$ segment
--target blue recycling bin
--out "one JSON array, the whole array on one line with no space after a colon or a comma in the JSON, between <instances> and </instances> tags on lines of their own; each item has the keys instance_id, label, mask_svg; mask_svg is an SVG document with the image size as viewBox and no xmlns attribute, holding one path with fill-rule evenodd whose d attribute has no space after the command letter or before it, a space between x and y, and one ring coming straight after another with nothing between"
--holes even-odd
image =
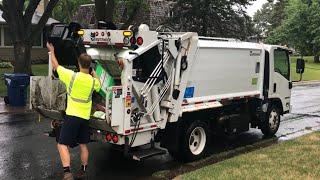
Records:
<instances>
[{"instance_id":1,"label":"blue recycling bin","mask_svg":"<svg viewBox=\"0 0 320 180\"><path fill-rule=\"evenodd\" d=\"M8 92L7 101L9 101L5 103L7 103L11 106L24 106L26 105L27 95L27 87L29 86L30 80L30 76L26 74L20 74L16 73L18 74L4 74L5 82L5 83L7 87L7 94Z\"/></svg>"}]
</instances>

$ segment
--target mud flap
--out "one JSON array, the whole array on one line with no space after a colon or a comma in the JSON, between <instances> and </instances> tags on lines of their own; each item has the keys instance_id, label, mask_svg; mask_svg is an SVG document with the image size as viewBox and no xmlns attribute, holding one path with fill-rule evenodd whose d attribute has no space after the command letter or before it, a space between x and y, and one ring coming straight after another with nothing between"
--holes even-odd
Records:
<instances>
[{"instance_id":1,"label":"mud flap","mask_svg":"<svg viewBox=\"0 0 320 180\"><path fill-rule=\"evenodd\" d=\"M168 123L166 127L164 132L162 133L161 140L161 144L160 142L161 147L168 149L170 151L172 151L177 152L179 147L180 142L179 141L181 135L182 125L181 120L177 121L179 122L172 123Z\"/></svg>"}]
</instances>

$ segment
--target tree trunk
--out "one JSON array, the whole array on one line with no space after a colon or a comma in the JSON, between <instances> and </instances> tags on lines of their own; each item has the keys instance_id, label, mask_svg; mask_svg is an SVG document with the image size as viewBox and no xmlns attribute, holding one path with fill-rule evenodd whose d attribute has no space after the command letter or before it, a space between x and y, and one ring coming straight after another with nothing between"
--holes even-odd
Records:
<instances>
[{"instance_id":1,"label":"tree trunk","mask_svg":"<svg viewBox=\"0 0 320 180\"><path fill-rule=\"evenodd\" d=\"M31 44L29 44L25 42L19 42L14 45L14 59L15 57L14 64L14 73L23 73L31 75L32 74L31 65Z\"/></svg>"},{"instance_id":2,"label":"tree trunk","mask_svg":"<svg viewBox=\"0 0 320 180\"><path fill-rule=\"evenodd\" d=\"M133 13L132 14L122 26L120 29L127 29L131 24L132 26L132 23L135 19L139 12L140 8L141 7L136 7L133 9Z\"/></svg>"},{"instance_id":3,"label":"tree trunk","mask_svg":"<svg viewBox=\"0 0 320 180\"><path fill-rule=\"evenodd\" d=\"M48 1L50 0L44 0L43 5L44 3L44 10L45 10L49 2Z\"/></svg>"},{"instance_id":4,"label":"tree trunk","mask_svg":"<svg viewBox=\"0 0 320 180\"><path fill-rule=\"evenodd\" d=\"M120 22L123 23L126 21L128 14L127 15L128 11L127 7L125 7L123 11L122 16Z\"/></svg>"},{"instance_id":5,"label":"tree trunk","mask_svg":"<svg viewBox=\"0 0 320 180\"><path fill-rule=\"evenodd\" d=\"M46 24L55 6L59 0L46 0L44 1L46 8L37 25L32 28L32 18L41 0L29 0L26 8L22 8L25 4L26 0L2 0L2 4L0 4L0 9L3 13L2 12L2 16L5 20L9 28L11 37L14 44L14 73L26 73L31 75L32 72L31 67L31 56L32 40L39 36Z\"/></svg>"},{"instance_id":6,"label":"tree trunk","mask_svg":"<svg viewBox=\"0 0 320 180\"><path fill-rule=\"evenodd\" d=\"M105 13L106 17L104 18L106 18L105 21L113 22L113 17L115 9L115 1L113 0L108 0L108 3L107 3L105 11L106 11L106 15Z\"/></svg>"},{"instance_id":7,"label":"tree trunk","mask_svg":"<svg viewBox=\"0 0 320 180\"><path fill-rule=\"evenodd\" d=\"M315 55L314 58L314 63L320 63L320 60L319 55Z\"/></svg>"},{"instance_id":8,"label":"tree trunk","mask_svg":"<svg viewBox=\"0 0 320 180\"><path fill-rule=\"evenodd\" d=\"M313 44L313 51L314 59L314 63L320 63L318 52L319 50L317 49L319 49L317 45Z\"/></svg>"},{"instance_id":9,"label":"tree trunk","mask_svg":"<svg viewBox=\"0 0 320 180\"><path fill-rule=\"evenodd\" d=\"M73 14L72 15L73 11L72 13L72 8L70 3L69 0L65 1L66 4L64 4L66 8L67 12L67 21L69 24L72 20Z\"/></svg>"},{"instance_id":10,"label":"tree trunk","mask_svg":"<svg viewBox=\"0 0 320 180\"><path fill-rule=\"evenodd\" d=\"M203 16L202 20L203 22L202 27L200 31L202 36L206 36L208 35L208 31L209 21L210 21L208 17L208 13L210 10L210 4L209 0L206 0L205 3L204 11L202 12Z\"/></svg>"},{"instance_id":11,"label":"tree trunk","mask_svg":"<svg viewBox=\"0 0 320 180\"><path fill-rule=\"evenodd\" d=\"M95 13L97 22L100 21L105 21L106 15L106 0L95 0Z\"/></svg>"}]
</instances>

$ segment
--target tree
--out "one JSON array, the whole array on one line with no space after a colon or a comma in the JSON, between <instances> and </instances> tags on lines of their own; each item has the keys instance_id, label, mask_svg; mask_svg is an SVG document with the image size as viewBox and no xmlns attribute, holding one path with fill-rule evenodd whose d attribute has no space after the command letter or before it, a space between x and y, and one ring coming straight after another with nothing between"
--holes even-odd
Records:
<instances>
[{"instance_id":1,"label":"tree","mask_svg":"<svg viewBox=\"0 0 320 180\"><path fill-rule=\"evenodd\" d=\"M3 2L0 6L0 10L3 11L2 17L4 18L8 25L8 26L14 46L14 73L23 73L32 74L31 65L31 52L33 41L36 37L40 35L48 20L51 14L53 9L59 0L50 0L38 24L34 25L32 23L32 19L37 7L41 0L3 0Z\"/></svg>"},{"instance_id":2,"label":"tree","mask_svg":"<svg viewBox=\"0 0 320 180\"><path fill-rule=\"evenodd\" d=\"M244 39L251 35L253 31L253 25L250 17L246 13L244 9L252 0L231 0L227 1L223 0L204 0L200 1L196 0L176 0L176 3L173 8L173 17L169 20L167 24L173 27L178 31L191 31L198 32L200 35L205 36L233 37L234 38Z\"/></svg>"},{"instance_id":3,"label":"tree","mask_svg":"<svg viewBox=\"0 0 320 180\"><path fill-rule=\"evenodd\" d=\"M307 55L315 55L315 62L319 62L320 44L320 29L319 31L320 23L320 4L316 3L311 3L306 1L296 0L289 0L285 8L285 18L280 26L270 32L269 36L267 39L267 43L288 45L296 49L302 56Z\"/></svg>"},{"instance_id":4,"label":"tree","mask_svg":"<svg viewBox=\"0 0 320 180\"><path fill-rule=\"evenodd\" d=\"M253 17L254 27L255 25L255 30L258 36L262 35L263 36L268 36L268 34L281 25L283 20L285 19L285 7L288 1L289 0L278 0L274 2L274 0L271 0L264 4L263 4L262 8L255 13Z\"/></svg>"},{"instance_id":5,"label":"tree","mask_svg":"<svg viewBox=\"0 0 320 180\"><path fill-rule=\"evenodd\" d=\"M61 22L68 23L70 23L75 12L76 12L80 5L91 3L93 2L90 0L60 0L57 4L53 11L52 16L55 19Z\"/></svg>"},{"instance_id":6,"label":"tree","mask_svg":"<svg viewBox=\"0 0 320 180\"><path fill-rule=\"evenodd\" d=\"M320 57L319 59L320 51L320 28L319 30L320 24L320 1L317 2L319 3L314 3L314 5L309 5L310 13L310 20L309 29L310 33L313 38L312 42L312 52L314 56L314 62L316 63L320 63Z\"/></svg>"},{"instance_id":7,"label":"tree","mask_svg":"<svg viewBox=\"0 0 320 180\"><path fill-rule=\"evenodd\" d=\"M263 4L261 9L256 12L253 17L253 21L255 26L256 34L257 32L258 36L263 35L263 36L267 34L270 29L270 26L272 22L271 19L273 7L273 3L271 2L266 2L268 3Z\"/></svg>"}]
</instances>

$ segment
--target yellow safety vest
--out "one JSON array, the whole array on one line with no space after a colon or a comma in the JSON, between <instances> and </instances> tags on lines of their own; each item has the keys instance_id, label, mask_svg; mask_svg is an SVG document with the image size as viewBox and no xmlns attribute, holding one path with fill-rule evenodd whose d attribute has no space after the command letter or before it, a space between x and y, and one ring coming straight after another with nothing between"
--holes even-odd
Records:
<instances>
[{"instance_id":1,"label":"yellow safety vest","mask_svg":"<svg viewBox=\"0 0 320 180\"><path fill-rule=\"evenodd\" d=\"M92 95L94 90L98 91L101 87L101 84L94 78L91 75L82 73L81 72L77 73L74 72L61 66L60 65L57 69L58 74L61 81L66 85L67 91L67 105L66 114L72 116L80 117L80 118L88 120L90 119L92 104Z\"/></svg>"},{"instance_id":2,"label":"yellow safety vest","mask_svg":"<svg viewBox=\"0 0 320 180\"><path fill-rule=\"evenodd\" d=\"M90 103L88 102L92 101L92 95L94 90L95 80L96 79L92 78L93 80L91 89L87 99L76 98L72 95L72 91L73 85L77 75L77 73L74 73L70 82L69 87L67 93L69 98L70 98L74 101L80 103Z\"/></svg>"}]
</instances>

